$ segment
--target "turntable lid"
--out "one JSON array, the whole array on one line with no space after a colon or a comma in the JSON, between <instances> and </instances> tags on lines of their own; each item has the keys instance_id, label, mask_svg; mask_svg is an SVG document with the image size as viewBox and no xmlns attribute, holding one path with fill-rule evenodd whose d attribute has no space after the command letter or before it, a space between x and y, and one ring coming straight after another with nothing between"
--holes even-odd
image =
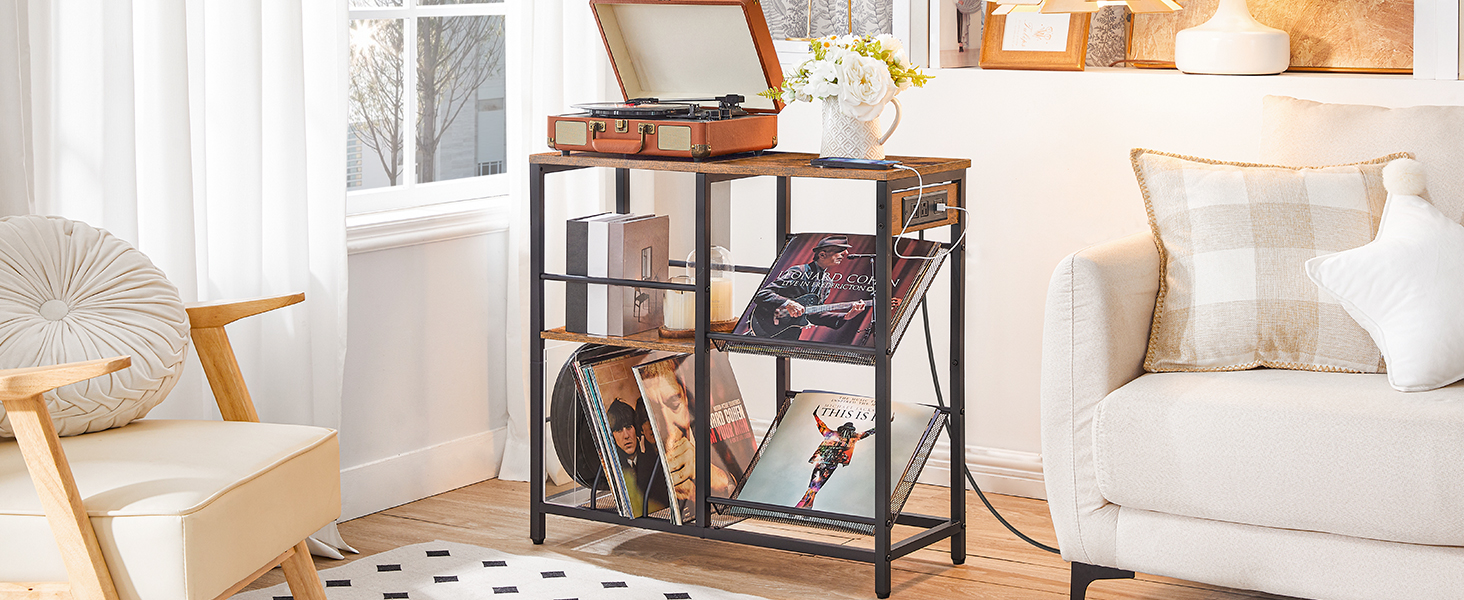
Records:
<instances>
[{"instance_id":1,"label":"turntable lid","mask_svg":"<svg viewBox=\"0 0 1464 600\"><path fill-rule=\"evenodd\" d=\"M756 95L782 83L782 73L763 12L756 0L590 0L625 99L654 97L666 101L740 94L746 98L741 106L750 112L779 112L784 103Z\"/></svg>"}]
</instances>

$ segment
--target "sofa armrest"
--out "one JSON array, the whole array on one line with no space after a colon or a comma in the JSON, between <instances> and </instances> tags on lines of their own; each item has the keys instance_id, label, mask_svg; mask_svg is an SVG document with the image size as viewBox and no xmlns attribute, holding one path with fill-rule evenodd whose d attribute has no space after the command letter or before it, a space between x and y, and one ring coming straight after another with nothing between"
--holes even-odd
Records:
<instances>
[{"instance_id":1,"label":"sofa armrest","mask_svg":"<svg viewBox=\"0 0 1464 600\"><path fill-rule=\"evenodd\" d=\"M1151 233L1142 233L1094 246L1069 256L1058 265L1050 283L1044 320L1041 387L1043 460L1047 499L1064 559L1112 567L1117 508L1109 504L1098 491L1093 456L1092 420L1097 403L1113 391L1141 375L1159 283L1159 255Z\"/></svg>"}]
</instances>

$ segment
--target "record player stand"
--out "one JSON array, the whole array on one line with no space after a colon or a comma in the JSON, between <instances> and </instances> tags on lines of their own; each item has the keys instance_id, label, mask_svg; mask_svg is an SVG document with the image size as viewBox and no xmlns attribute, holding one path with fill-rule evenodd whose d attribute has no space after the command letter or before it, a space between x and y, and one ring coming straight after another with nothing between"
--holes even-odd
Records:
<instances>
[{"instance_id":1,"label":"record player stand","mask_svg":"<svg viewBox=\"0 0 1464 600\"><path fill-rule=\"evenodd\" d=\"M530 423L546 423L544 340L549 339L694 353L697 399L710 397L710 352L712 340L737 338L710 330L710 261L697 261L694 285L565 275L545 272L544 180L547 174L590 167L615 168L615 211L630 212L630 169L689 172L696 174L695 245L697 256L710 256L710 200L712 183L757 176L776 176L776 255L780 253L790 234L791 177L867 180L875 182L875 298L890 298L891 290L893 191L917 186L917 179L905 170L877 171L809 167L810 154L767 152L759 156L701 161L635 158L585 153L565 155L556 152L530 155ZM891 593L891 561L947 538L951 539L950 557L954 565L965 561L964 415L964 247L955 247L949 255L950 313L947 431L950 450L949 517L901 513L896 519L870 518L712 497L706 477L697 477L694 522L681 526L655 518L626 519L615 512L545 501L545 435L543 426L531 426L530 538L536 545L545 542L548 514L871 563L875 568L874 592L881 599ZM546 281L576 282L695 292L697 321L694 341L662 339L653 331L625 337L590 336L545 329L544 287ZM873 549L723 527L714 521L713 505L744 507L779 513L818 517L869 526L873 529ZM875 374L876 427L885 432L891 416L890 302L874 303L874 348L853 348L873 357ZM965 206L966 173L970 160L892 156L922 173L925 185L953 184L958 205ZM875 515L889 515L891 492L898 479L892 472L889 435L876 435ZM710 401L694 403L697 473L710 472ZM791 359L777 357L774 380L779 403L789 398ZM965 226L964 212L949 227L951 240L960 239ZM920 531L901 540L892 539L895 525L915 527ZM800 341L776 341L780 346L812 348L822 344ZM735 266L737 272L767 274L768 268Z\"/></svg>"}]
</instances>

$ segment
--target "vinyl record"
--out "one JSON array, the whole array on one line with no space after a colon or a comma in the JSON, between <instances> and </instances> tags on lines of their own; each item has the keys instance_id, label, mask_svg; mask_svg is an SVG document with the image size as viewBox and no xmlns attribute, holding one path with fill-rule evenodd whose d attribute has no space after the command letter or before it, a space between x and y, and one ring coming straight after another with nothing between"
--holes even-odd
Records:
<instances>
[{"instance_id":1,"label":"vinyl record","mask_svg":"<svg viewBox=\"0 0 1464 600\"><path fill-rule=\"evenodd\" d=\"M574 108L587 111L593 116L600 117L645 118L657 118L677 116L689 116L694 113L696 105L687 103L642 103L638 104L614 102L575 104Z\"/></svg>"},{"instance_id":2,"label":"vinyl record","mask_svg":"<svg viewBox=\"0 0 1464 600\"><path fill-rule=\"evenodd\" d=\"M550 435L559 461L573 479L582 486L589 487L593 485L602 469L592 428L585 408L585 398L580 391L573 372L573 366L577 357L582 353L590 354L606 347L597 345L584 345L575 351L561 368L552 389L549 408ZM603 480L599 483L603 488L606 484Z\"/></svg>"}]
</instances>

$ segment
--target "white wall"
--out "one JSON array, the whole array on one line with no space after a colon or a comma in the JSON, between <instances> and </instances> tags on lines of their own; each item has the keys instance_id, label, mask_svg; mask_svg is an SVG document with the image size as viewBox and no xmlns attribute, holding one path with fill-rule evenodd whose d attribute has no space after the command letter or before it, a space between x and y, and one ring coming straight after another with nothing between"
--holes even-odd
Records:
<instances>
[{"instance_id":1,"label":"white wall","mask_svg":"<svg viewBox=\"0 0 1464 600\"><path fill-rule=\"evenodd\" d=\"M344 520L353 518L496 476L504 443L507 411L505 353L508 236L505 223L485 233L356 252L349 256L350 279L347 352L340 431Z\"/></svg>"},{"instance_id":2,"label":"white wall","mask_svg":"<svg viewBox=\"0 0 1464 600\"><path fill-rule=\"evenodd\" d=\"M1323 101L1385 105L1464 104L1464 82L1414 80L1407 77L1317 74L1264 77L1193 76L1171 71L1101 69L1084 72L997 71L940 69L928 86L901 94L905 120L886 146L891 155L970 157L970 230L967 249L966 356L968 462L985 488L1041 498L1039 387L1042 312L1049 276L1062 257L1085 246L1147 229L1145 213L1129 161L1129 149L1139 147L1225 160L1258 160L1261 98L1269 93ZM794 180L793 231L871 231L873 184ZM766 265L772 263L772 179L734 182L733 253L742 264ZM895 399L931 402L929 372L917 320L895 356ZM829 387L855 393L872 392L872 369L795 363L795 387ZM779 150L817 152L820 127L819 107L799 102L780 115ZM771 359L738 356L734 365L754 419L771 419ZM691 176L663 173L654 180L658 210L676 213L693 191ZM945 308L935 301L931 310L938 360L945 362ZM939 449L926 481L948 481ZM691 229L673 223L674 244L690 248ZM743 300L749 298L759 278L745 275L736 291ZM948 289L938 285L927 297L947 300Z\"/></svg>"},{"instance_id":3,"label":"white wall","mask_svg":"<svg viewBox=\"0 0 1464 600\"><path fill-rule=\"evenodd\" d=\"M1464 104L1464 83L1378 76L1294 75L1271 77L1186 76L1170 71L1110 70L1062 73L954 69L937 71L929 86L902 94L906 119L887 147L891 154L969 157L972 209L967 282L967 461L986 489L1032 496L1042 496L1038 392L1042 306L1051 270L1063 256L1084 246L1145 229L1146 220L1127 154L1135 146L1221 159L1255 160L1259 146L1261 96L1279 94L1324 101L1387 105ZM507 294L521 293L505 281L509 247L506 232L497 230L461 238L352 254L348 351L341 437L345 517L358 516L496 475L504 435L504 331ZM873 184L800 180L794 186L793 230L870 231ZM733 182L732 248L741 264L769 264L774 260L771 217L773 181L761 179ZM689 211L693 179L685 174L635 174L633 210L673 214L673 255L690 248ZM548 224L609 206L606 173L551 176ZM896 354L896 399L927 402L931 397L922 336L914 329ZM734 363L753 417L760 425L772 417L771 359L737 355ZM798 363L793 384L868 393L873 384L870 369ZM796 103L780 116L780 151L817 151L819 107ZM932 310L938 356L944 361L945 309ZM550 226L550 270L562 268L560 230ZM945 481L944 449L937 449L925 479ZM556 326L563 301L550 285L547 318ZM741 301L748 299L759 278L747 275L737 284ZM551 366L568 349L550 343ZM932 299L948 297L942 284L930 292Z\"/></svg>"}]
</instances>

